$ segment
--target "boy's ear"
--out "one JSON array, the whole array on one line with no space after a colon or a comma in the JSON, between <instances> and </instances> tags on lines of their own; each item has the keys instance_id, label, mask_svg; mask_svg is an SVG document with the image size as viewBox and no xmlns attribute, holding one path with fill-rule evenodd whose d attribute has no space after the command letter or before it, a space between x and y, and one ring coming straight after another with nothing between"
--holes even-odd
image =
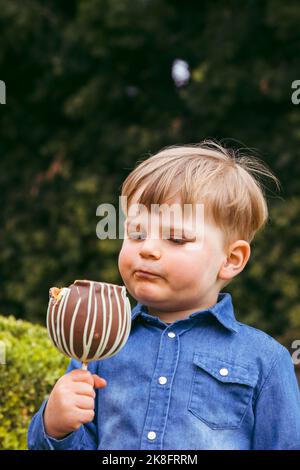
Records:
<instances>
[{"instance_id":1,"label":"boy's ear","mask_svg":"<svg viewBox=\"0 0 300 470\"><path fill-rule=\"evenodd\" d=\"M219 279L225 280L229 280L236 276L243 270L247 263L249 259L251 253L251 249L249 243L244 240L238 240L233 243L229 247L227 252L227 256L220 269L218 275Z\"/></svg>"}]
</instances>

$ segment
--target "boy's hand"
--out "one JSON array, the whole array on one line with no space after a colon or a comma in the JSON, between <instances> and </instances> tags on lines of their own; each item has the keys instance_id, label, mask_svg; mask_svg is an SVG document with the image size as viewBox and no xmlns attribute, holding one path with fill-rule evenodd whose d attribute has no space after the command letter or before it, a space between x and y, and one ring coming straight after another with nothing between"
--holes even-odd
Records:
<instances>
[{"instance_id":1,"label":"boy's hand","mask_svg":"<svg viewBox=\"0 0 300 470\"><path fill-rule=\"evenodd\" d=\"M46 433L51 437L58 439L62 438L79 428L83 424L87 423L93 420L94 416L94 402L96 394L94 388L104 388L107 384L106 380L85 370L74 370L59 379L55 385L49 397L44 413L44 425Z\"/></svg>"}]
</instances>

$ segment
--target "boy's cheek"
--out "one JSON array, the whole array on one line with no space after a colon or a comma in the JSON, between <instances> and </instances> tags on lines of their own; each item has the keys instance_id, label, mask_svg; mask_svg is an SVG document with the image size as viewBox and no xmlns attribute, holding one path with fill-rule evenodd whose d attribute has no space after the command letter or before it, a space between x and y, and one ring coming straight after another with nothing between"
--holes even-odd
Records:
<instances>
[{"instance_id":1,"label":"boy's cheek","mask_svg":"<svg viewBox=\"0 0 300 470\"><path fill-rule=\"evenodd\" d=\"M118 262L118 267L121 274L123 277L124 266L125 260L123 252L122 251L119 253Z\"/></svg>"},{"instance_id":2,"label":"boy's cheek","mask_svg":"<svg viewBox=\"0 0 300 470\"><path fill-rule=\"evenodd\" d=\"M123 244L123 246L119 254L118 260L118 264L119 270L123 278L129 271L132 265L132 261L133 255L131 251Z\"/></svg>"}]
</instances>

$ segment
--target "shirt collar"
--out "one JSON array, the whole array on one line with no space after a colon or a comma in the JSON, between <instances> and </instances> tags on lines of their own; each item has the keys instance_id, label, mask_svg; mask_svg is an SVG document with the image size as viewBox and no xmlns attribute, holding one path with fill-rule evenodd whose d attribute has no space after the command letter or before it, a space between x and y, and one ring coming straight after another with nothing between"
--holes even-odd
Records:
<instances>
[{"instance_id":1,"label":"shirt collar","mask_svg":"<svg viewBox=\"0 0 300 470\"><path fill-rule=\"evenodd\" d=\"M211 307L201 310L196 311L187 318L198 318L204 314L209 313L213 315L224 327L234 332L238 332L237 326L237 322L235 318L233 305L232 302L231 294L227 293L219 293L217 303ZM159 321L159 318L149 314L146 306L140 303L136 303L138 304L133 308L132 313L132 321L136 319L140 315Z\"/></svg>"}]
</instances>

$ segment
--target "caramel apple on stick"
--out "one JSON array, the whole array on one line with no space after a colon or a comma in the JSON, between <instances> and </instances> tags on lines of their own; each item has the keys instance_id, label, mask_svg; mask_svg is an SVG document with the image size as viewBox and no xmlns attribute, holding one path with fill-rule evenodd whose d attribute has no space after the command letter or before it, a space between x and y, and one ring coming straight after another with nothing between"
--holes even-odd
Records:
<instances>
[{"instance_id":1,"label":"caramel apple on stick","mask_svg":"<svg viewBox=\"0 0 300 470\"><path fill-rule=\"evenodd\" d=\"M86 280L77 280L68 287L62 288L52 287L49 291L49 300L47 314L47 327L50 338L58 350L69 357L83 362L82 368L86 370L88 362L108 358L118 353L126 343L131 329L131 308L125 286L120 286L108 283Z\"/></svg>"}]
</instances>

